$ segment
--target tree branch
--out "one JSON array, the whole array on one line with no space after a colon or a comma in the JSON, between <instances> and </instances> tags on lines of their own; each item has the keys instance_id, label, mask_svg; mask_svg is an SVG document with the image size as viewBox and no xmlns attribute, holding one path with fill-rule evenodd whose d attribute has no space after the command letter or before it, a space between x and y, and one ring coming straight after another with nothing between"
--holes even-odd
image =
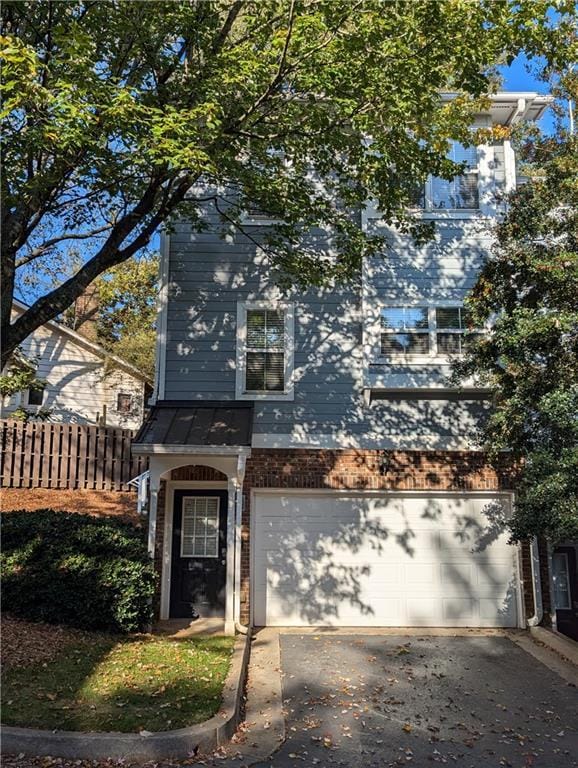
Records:
<instances>
[{"instance_id":1,"label":"tree branch","mask_svg":"<svg viewBox=\"0 0 578 768\"><path fill-rule=\"evenodd\" d=\"M110 229L114 223L110 223L86 233L75 233L69 232L45 241L42 245L34 249L28 254L16 262L16 268L23 266L38 258L55 245L65 240L81 240L88 239Z\"/></svg>"}]
</instances>

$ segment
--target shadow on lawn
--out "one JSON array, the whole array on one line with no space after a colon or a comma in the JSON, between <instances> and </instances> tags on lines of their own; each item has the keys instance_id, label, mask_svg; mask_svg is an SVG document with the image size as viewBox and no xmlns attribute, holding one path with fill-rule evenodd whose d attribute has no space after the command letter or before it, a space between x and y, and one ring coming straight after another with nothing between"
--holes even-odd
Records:
<instances>
[{"instance_id":1,"label":"shadow on lawn","mask_svg":"<svg viewBox=\"0 0 578 768\"><path fill-rule=\"evenodd\" d=\"M157 731L181 727L204 721L216 713L220 704L223 684L229 665L231 643L229 638L219 637L178 641L144 636L124 637L105 635L94 635L93 639L65 649L49 662L7 670L3 676L3 723L11 725L64 730L137 732L141 730Z\"/></svg>"}]
</instances>

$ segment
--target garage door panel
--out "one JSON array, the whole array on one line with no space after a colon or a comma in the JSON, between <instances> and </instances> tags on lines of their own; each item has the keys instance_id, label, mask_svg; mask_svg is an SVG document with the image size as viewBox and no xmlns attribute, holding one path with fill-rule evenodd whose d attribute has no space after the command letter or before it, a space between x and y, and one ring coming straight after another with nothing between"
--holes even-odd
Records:
<instances>
[{"instance_id":1,"label":"garage door panel","mask_svg":"<svg viewBox=\"0 0 578 768\"><path fill-rule=\"evenodd\" d=\"M256 624L362 626L517 626L516 554L499 524L508 511L504 500L475 497L349 495L345 496L287 494L278 495L256 494L252 533L254 550L253 573L254 620ZM491 517L485 517L489 501L494 509Z\"/></svg>"}]
</instances>

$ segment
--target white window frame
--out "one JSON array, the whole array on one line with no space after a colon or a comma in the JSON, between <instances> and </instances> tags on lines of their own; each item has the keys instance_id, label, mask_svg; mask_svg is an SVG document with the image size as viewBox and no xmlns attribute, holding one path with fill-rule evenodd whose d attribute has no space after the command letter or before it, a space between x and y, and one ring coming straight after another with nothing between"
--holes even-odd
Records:
<instances>
[{"instance_id":1,"label":"white window frame","mask_svg":"<svg viewBox=\"0 0 578 768\"><path fill-rule=\"evenodd\" d=\"M371 317L366 320L366 329L370 338L371 364L385 364L394 363L398 364L433 363L450 363L462 356L458 354L445 354L437 351L437 333L463 333L457 329L438 329L436 319L436 308L463 308L463 301L457 300L439 300L435 301L403 300L396 302L390 300L374 304L374 310ZM399 353L383 354L381 350L381 335L383 331L381 327L381 309L397 309L402 307L411 308L421 307L427 309L428 317L429 343L430 349L428 353ZM479 329L480 333L486 332L488 328ZM422 332L418 329L416 333L426 333L425 328ZM392 336L396 332L391 330Z\"/></svg>"},{"instance_id":2,"label":"white window frame","mask_svg":"<svg viewBox=\"0 0 578 768\"><path fill-rule=\"evenodd\" d=\"M496 215L495 186L495 180L494 165L495 161L493 144L482 144L476 146L478 164L477 168L478 176L478 208L438 209L430 209L418 207L410 207L411 212L414 217L424 220L432 220L473 219ZM369 199L362 209L361 218L362 230L366 231L381 221L381 215L375 199ZM429 176L426 185L430 182Z\"/></svg>"},{"instance_id":3,"label":"white window frame","mask_svg":"<svg viewBox=\"0 0 578 768\"><path fill-rule=\"evenodd\" d=\"M135 398L134 393L125 390L121 390L116 392L116 413L128 415L133 413L135 409ZM119 403L119 399L121 396L130 398L130 404L128 409L121 409L118 407Z\"/></svg>"},{"instance_id":4,"label":"white window frame","mask_svg":"<svg viewBox=\"0 0 578 768\"><path fill-rule=\"evenodd\" d=\"M561 606L555 603L555 610L571 610L572 606L571 586L570 582L569 563L568 552L554 552L551 558L558 557L563 557L565 562L566 587L567 587L566 593L568 597L568 604L565 606ZM553 582L556 582L556 577L553 572L552 578ZM554 584L553 595L555 598L555 584Z\"/></svg>"},{"instance_id":5,"label":"white window frame","mask_svg":"<svg viewBox=\"0 0 578 768\"><path fill-rule=\"evenodd\" d=\"M294 397L294 304L290 302L265 301L240 301L237 305L236 375L236 399L256 401L262 400L279 401L292 401ZM247 334L247 313L251 310L284 311L284 391L247 392L245 388L246 372Z\"/></svg>"},{"instance_id":6,"label":"white window frame","mask_svg":"<svg viewBox=\"0 0 578 768\"><path fill-rule=\"evenodd\" d=\"M180 557L188 559L219 559L220 539L221 501L220 497L214 495L208 496L196 496L185 496L183 499L183 507L181 515ZM187 498L194 498L195 500L204 499L202 500L217 499L216 535L216 554L205 554L201 555L197 554L184 554L184 525L185 507L184 503ZM193 535L193 550L194 548L194 541L195 535ZM207 537L205 535L205 545Z\"/></svg>"},{"instance_id":7,"label":"white window frame","mask_svg":"<svg viewBox=\"0 0 578 768\"><path fill-rule=\"evenodd\" d=\"M467 174L457 174L452 180L462 175L474 174L475 172L478 197L478 206L474 208L437 208L433 206L433 176L429 175L426 180L424 187L424 206L413 206L411 210L431 216L443 216L447 213L454 214L461 214L463 213L471 215L479 214L482 207L482 194L480 181L482 176L480 147L475 146L477 163L475 168L468 169ZM452 141L452 148L458 142Z\"/></svg>"},{"instance_id":8,"label":"white window frame","mask_svg":"<svg viewBox=\"0 0 578 768\"><path fill-rule=\"evenodd\" d=\"M256 215L244 210L241 214L241 218L240 220L242 225L251 226L273 226L281 223L281 219L272 217L265 213L262 215Z\"/></svg>"},{"instance_id":9,"label":"white window frame","mask_svg":"<svg viewBox=\"0 0 578 768\"><path fill-rule=\"evenodd\" d=\"M29 402L30 398L31 388L27 388L25 392L25 396L24 398L26 407L39 409L43 408L45 402L46 388L46 384L44 384L40 390L36 389L35 391L40 391L42 395L42 401L40 404L34 403Z\"/></svg>"}]
</instances>

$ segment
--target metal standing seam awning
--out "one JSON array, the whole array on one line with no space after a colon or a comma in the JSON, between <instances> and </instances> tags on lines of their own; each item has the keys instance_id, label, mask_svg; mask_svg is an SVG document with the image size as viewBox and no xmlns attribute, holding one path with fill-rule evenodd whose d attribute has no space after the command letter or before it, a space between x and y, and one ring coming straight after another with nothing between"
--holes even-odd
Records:
<instances>
[{"instance_id":1,"label":"metal standing seam awning","mask_svg":"<svg viewBox=\"0 0 578 768\"><path fill-rule=\"evenodd\" d=\"M152 408L148 416L133 440L132 449L134 454L144 454L195 450L201 451L203 448L215 450L222 449L226 452L242 448L246 449L251 446L253 423L253 403L233 401L200 401L196 403L189 401L167 401L158 401Z\"/></svg>"}]
</instances>

